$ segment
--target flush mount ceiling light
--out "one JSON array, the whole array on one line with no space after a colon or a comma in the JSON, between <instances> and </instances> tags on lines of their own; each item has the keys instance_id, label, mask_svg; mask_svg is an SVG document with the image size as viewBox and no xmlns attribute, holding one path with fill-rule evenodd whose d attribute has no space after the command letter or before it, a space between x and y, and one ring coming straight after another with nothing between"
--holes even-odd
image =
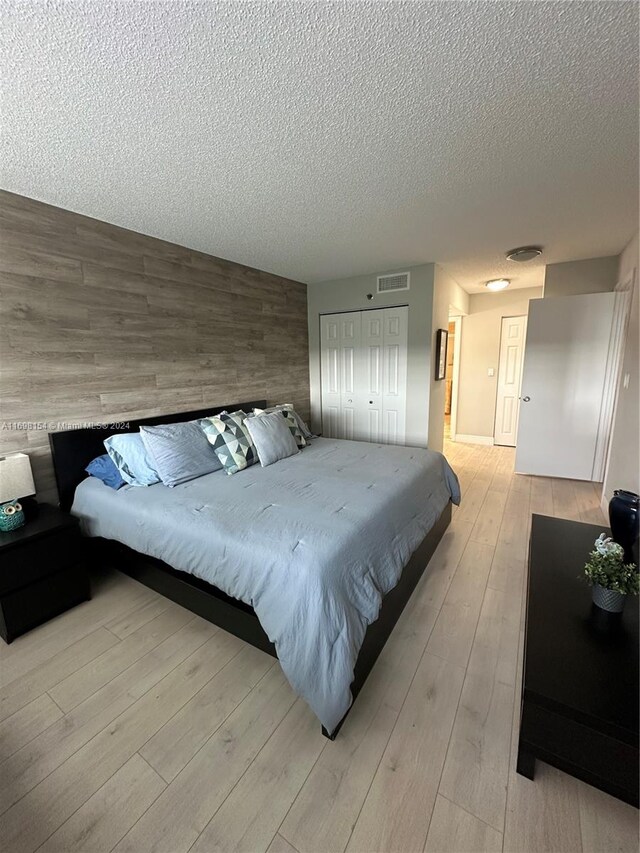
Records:
<instances>
[{"instance_id":1,"label":"flush mount ceiling light","mask_svg":"<svg viewBox=\"0 0 640 853\"><path fill-rule=\"evenodd\" d=\"M509 287L510 281L506 279L497 279L495 280L486 281L485 286L486 288L492 291L499 291Z\"/></svg>"},{"instance_id":2,"label":"flush mount ceiling light","mask_svg":"<svg viewBox=\"0 0 640 853\"><path fill-rule=\"evenodd\" d=\"M519 262L526 262L534 259L542 254L542 248L535 246L528 246L524 247L520 247L510 251L505 255L508 260Z\"/></svg>"}]
</instances>

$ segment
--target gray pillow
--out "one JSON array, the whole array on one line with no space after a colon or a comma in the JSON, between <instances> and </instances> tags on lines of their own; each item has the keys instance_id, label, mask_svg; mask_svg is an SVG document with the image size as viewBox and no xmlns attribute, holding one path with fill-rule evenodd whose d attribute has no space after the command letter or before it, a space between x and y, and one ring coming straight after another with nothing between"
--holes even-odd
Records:
<instances>
[{"instance_id":1,"label":"gray pillow","mask_svg":"<svg viewBox=\"0 0 640 853\"><path fill-rule=\"evenodd\" d=\"M167 486L172 487L198 477L222 469L221 464L196 421L155 426L141 426L140 433L142 440L154 462L161 480Z\"/></svg>"},{"instance_id":2,"label":"gray pillow","mask_svg":"<svg viewBox=\"0 0 640 853\"><path fill-rule=\"evenodd\" d=\"M299 452L295 438L292 434L285 418L283 418L281 412L278 411L270 414L256 415L246 419L245 425L255 446L262 467L266 467L282 459L292 456Z\"/></svg>"}]
</instances>

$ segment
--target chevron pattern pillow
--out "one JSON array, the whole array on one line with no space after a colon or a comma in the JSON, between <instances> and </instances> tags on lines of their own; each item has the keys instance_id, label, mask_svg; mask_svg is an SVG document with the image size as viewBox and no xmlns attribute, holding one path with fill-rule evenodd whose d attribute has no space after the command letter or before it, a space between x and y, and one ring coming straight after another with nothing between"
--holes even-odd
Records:
<instances>
[{"instance_id":1,"label":"chevron pattern pillow","mask_svg":"<svg viewBox=\"0 0 640 853\"><path fill-rule=\"evenodd\" d=\"M253 442L244 422L247 416L242 410L219 415L198 420L199 425L228 475L232 475L244 469L258 461L257 453Z\"/></svg>"}]
</instances>

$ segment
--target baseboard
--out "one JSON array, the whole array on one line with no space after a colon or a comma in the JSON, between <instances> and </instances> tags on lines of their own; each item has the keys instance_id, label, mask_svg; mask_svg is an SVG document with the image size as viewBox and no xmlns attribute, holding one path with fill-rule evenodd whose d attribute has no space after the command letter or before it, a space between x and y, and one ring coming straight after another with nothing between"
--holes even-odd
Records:
<instances>
[{"instance_id":1,"label":"baseboard","mask_svg":"<svg viewBox=\"0 0 640 853\"><path fill-rule=\"evenodd\" d=\"M458 442L492 446L494 445L494 441L493 437L488 436L472 435L457 433L455 439Z\"/></svg>"}]
</instances>

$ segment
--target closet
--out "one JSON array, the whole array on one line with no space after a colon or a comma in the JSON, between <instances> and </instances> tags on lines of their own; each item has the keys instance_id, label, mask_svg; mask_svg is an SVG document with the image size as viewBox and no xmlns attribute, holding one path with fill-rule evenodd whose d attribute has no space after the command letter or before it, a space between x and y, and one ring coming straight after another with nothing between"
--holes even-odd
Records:
<instances>
[{"instance_id":1,"label":"closet","mask_svg":"<svg viewBox=\"0 0 640 853\"><path fill-rule=\"evenodd\" d=\"M327 437L395 444L405 444L408 306L393 308L367 310L321 316L321 380L323 435Z\"/></svg>"}]
</instances>

